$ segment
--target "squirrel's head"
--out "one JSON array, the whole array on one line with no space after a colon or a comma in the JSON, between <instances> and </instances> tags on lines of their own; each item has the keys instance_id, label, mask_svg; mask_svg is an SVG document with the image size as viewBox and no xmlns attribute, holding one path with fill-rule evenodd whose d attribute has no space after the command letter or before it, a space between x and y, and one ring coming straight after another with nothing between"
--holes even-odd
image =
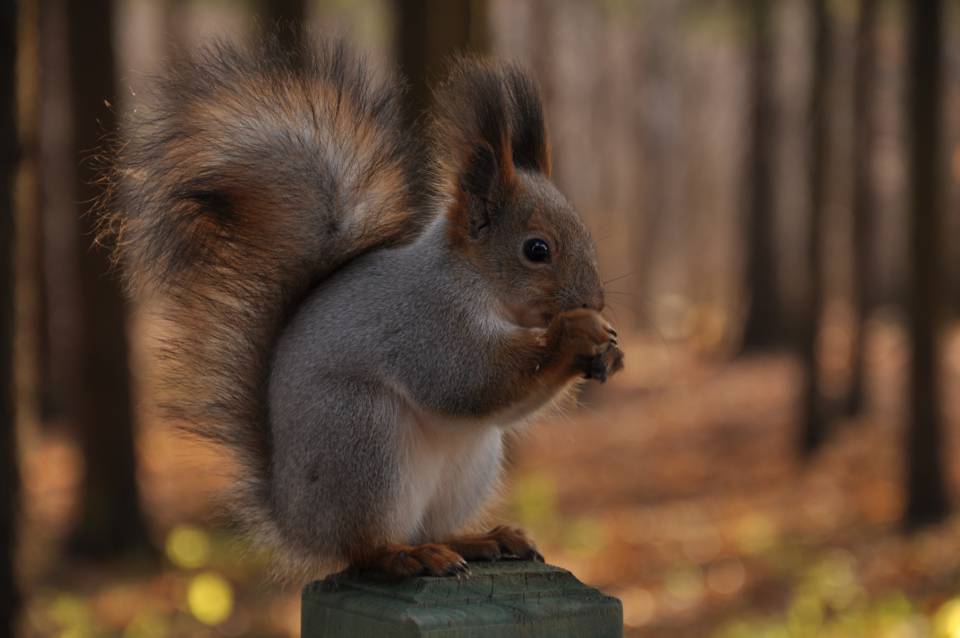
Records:
<instances>
[{"instance_id":1,"label":"squirrel's head","mask_svg":"<svg viewBox=\"0 0 960 638\"><path fill-rule=\"evenodd\" d=\"M497 297L521 325L544 326L558 312L583 307L603 309L603 289L597 269L593 239L571 206L551 182L549 148L540 98L535 83L517 67L493 65L475 61L461 61L437 92L437 114L434 121L433 141L442 191L447 196L448 241L493 283Z\"/></svg>"}]
</instances>

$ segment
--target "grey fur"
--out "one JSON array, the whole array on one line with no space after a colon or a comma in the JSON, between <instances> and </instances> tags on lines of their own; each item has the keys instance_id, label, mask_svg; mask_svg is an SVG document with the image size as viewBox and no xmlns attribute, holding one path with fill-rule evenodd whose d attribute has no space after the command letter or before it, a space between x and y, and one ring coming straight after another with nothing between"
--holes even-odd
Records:
<instances>
[{"instance_id":1,"label":"grey fur","mask_svg":"<svg viewBox=\"0 0 960 638\"><path fill-rule=\"evenodd\" d=\"M413 245L366 254L318 286L304 303L279 340L271 374L269 397L271 431L274 437L275 482L273 496L280 530L305 552L338 560L356 536L371 544L436 541L455 533L483 504L499 480L502 432L531 416L524 411L510 413L506 387L535 369L507 369L494 353L513 333L530 329L514 325L504 318L490 275L476 271L446 244L447 220L440 216ZM455 437L472 438L466 458L479 459L482 465L457 495L468 507L434 506L447 497L447 485L438 485L420 509L411 513L417 531L391 529L389 517L398 510L416 509L400 490L412 469L404 465L405 442L421 428L425 419ZM519 260L515 246L510 245L509 260Z\"/></svg>"}]
</instances>

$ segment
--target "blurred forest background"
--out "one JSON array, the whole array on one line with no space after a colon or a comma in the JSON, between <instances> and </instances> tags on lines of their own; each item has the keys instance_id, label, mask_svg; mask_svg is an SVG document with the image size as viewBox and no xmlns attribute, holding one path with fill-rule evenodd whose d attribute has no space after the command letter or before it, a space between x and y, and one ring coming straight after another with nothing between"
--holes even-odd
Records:
<instances>
[{"instance_id":1,"label":"blurred forest background","mask_svg":"<svg viewBox=\"0 0 960 638\"><path fill-rule=\"evenodd\" d=\"M89 205L97 193L91 152L163 63L217 38L250 39L279 21L342 35L380 64L399 64L411 80L410 117L429 105L428 86L452 51L474 51L517 59L532 69L542 84L554 148L556 180L591 226L610 287L610 317L626 332L627 370L610 384L587 391L581 409L540 424L517 446L500 515L529 527L549 560L623 599L628 636L960 636L960 516L954 513L960 476L960 168L960 3L928 0L1 0L0 5L0 429L0 636L41 637L296 636L299 592L266 581L268 558L248 551L214 515L226 460L177 436L137 406L148 402L146 339L151 327L124 306L102 251L91 249Z\"/></svg>"}]
</instances>

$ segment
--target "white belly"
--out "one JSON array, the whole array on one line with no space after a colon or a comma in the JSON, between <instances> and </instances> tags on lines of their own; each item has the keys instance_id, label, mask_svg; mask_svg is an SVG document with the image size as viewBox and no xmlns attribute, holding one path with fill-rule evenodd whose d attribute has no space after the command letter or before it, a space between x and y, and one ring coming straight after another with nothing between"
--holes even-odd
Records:
<instances>
[{"instance_id":1,"label":"white belly","mask_svg":"<svg viewBox=\"0 0 960 638\"><path fill-rule=\"evenodd\" d=\"M400 483L396 505L390 518L395 542L421 543L438 541L454 533L475 515L496 490L502 465L502 430L494 425L459 421L442 422L435 418L416 414L411 410L402 422L405 429L405 453L400 460Z\"/></svg>"}]
</instances>

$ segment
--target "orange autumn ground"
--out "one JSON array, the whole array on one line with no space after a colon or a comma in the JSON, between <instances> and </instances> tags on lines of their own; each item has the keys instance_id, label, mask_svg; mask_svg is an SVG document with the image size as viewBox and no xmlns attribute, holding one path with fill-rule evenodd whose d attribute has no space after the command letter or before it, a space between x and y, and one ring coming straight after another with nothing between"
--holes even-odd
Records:
<instances>
[{"instance_id":1,"label":"orange autumn ground","mask_svg":"<svg viewBox=\"0 0 960 638\"><path fill-rule=\"evenodd\" d=\"M500 515L529 527L549 560L623 599L628 636L853 636L960 636L960 517L909 538L899 533L903 383L907 352L901 331L891 323L872 326L869 360L870 415L856 421L839 421L835 435L821 454L805 465L795 455L797 365L788 355L729 361L698 356L686 347L638 337L628 340L628 369L577 410L536 425L513 449L514 462ZM266 580L266 558L248 552L217 525L210 506L224 477L217 456L175 436L158 423L146 423L140 443L145 504L160 552L111 566L68 563L57 553L71 516L79 459L63 434L42 435L28 427L23 438L26 518L21 559L28 594L24 636L159 638L165 636L297 636L297 592ZM949 460L960 459L960 332L950 333L945 356ZM832 389L842 387L842 348L833 349L828 334L824 363ZM960 494L960 463L953 463L950 476L953 493Z\"/></svg>"}]
</instances>

